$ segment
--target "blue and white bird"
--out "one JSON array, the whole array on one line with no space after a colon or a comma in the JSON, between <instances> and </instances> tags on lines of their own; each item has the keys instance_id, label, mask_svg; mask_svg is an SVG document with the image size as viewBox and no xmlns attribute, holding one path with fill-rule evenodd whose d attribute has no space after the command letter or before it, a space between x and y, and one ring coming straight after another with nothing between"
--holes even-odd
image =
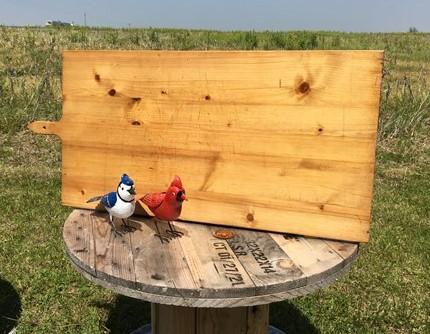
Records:
<instances>
[{"instance_id":1,"label":"blue and white bird","mask_svg":"<svg viewBox=\"0 0 430 334\"><path fill-rule=\"evenodd\" d=\"M123 174L117 188L117 192L111 192L107 194L101 196L97 196L92 198L87 201L87 203L94 202L100 200L101 203L109 213L109 222L113 229L116 234L120 234L116 228L113 222L113 217L117 218L122 219L125 227L132 228L131 226L127 225L127 218L131 216L134 212L135 208L135 197L136 193L134 183L132 179L126 174Z\"/></svg>"}]
</instances>

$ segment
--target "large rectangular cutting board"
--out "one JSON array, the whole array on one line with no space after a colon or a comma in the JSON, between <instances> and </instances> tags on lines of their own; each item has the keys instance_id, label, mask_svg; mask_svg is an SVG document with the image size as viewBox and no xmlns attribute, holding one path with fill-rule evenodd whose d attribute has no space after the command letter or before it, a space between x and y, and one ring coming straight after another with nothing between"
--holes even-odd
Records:
<instances>
[{"instance_id":1,"label":"large rectangular cutting board","mask_svg":"<svg viewBox=\"0 0 430 334\"><path fill-rule=\"evenodd\" d=\"M30 127L36 132L57 134L62 140L62 202L66 205L83 208L95 207L86 203L87 198L114 190L122 173L128 173L136 182L139 193L165 190L175 173L181 176L190 201L185 203L181 218L186 220L355 241L367 241L370 221L383 52L379 51L257 51L250 52L104 51L66 51L63 56L63 118L58 122L35 122Z\"/></svg>"}]
</instances>

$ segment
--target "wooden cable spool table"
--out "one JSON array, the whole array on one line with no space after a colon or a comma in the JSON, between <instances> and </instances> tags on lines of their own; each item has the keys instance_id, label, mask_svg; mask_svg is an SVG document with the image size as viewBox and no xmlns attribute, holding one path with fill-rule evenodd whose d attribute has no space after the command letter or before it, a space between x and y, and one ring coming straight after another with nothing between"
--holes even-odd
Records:
<instances>
[{"instance_id":1,"label":"wooden cable spool table","mask_svg":"<svg viewBox=\"0 0 430 334\"><path fill-rule=\"evenodd\" d=\"M66 251L78 271L91 281L124 295L152 302L152 330L148 325L138 333L205 333L268 333L269 304L307 294L329 284L346 271L358 254L358 244L272 233L185 222L155 222L152 218L136 216L130 217L129 222L135 229L118 236L112 233L106 213L89 210L74 210L64 224L64 238ZM230 238L221 239L214 235ZM269 331L276 332L272 327Z\"/></svg>"}]
</instances>

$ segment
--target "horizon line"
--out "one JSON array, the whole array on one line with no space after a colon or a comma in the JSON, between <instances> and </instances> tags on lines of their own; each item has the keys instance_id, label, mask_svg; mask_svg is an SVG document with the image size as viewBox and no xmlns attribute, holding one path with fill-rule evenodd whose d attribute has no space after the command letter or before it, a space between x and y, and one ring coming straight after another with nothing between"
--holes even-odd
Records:
<instances>
[{"instance_id":1,"label":"horizon line","mask_svg":"<svg viewBox=\"0 0 430 334\"><path fill-rule=\"evenodd\" d=\"M71 29L76 28L101 29L124 30L171 30L215 32L225 33L234 32L252 32L256 33L275 32L287 33L290 32L303 32L326 33L339 33L362 34L404 34L402 33L411 34L425 34L430 33L430 31L418 31L414 32L406 31L358 31L336 30L326 30L304 29L292 29L288 30L268 29L228 29L202 28L168 27L150 26L104 26L75 24L72 22L60 21L66 23L71 23L74 25L68 26L52 26L28 24L29 25L16 25L0 24L0 27L5 28L34 28L57 29Z\"/></svg>"}]
</instances>

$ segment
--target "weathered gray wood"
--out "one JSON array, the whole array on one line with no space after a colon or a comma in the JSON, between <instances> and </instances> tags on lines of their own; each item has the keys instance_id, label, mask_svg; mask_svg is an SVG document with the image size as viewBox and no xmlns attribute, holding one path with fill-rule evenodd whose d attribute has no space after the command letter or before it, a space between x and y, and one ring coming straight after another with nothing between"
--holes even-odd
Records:
<instances>
[{"instance_id":1,"label":"weathered gray wood","mask_svg":"<svg viewBox=\"0 0 430 334\"><path fill-rule=\"evenodd\" d=\"M284 292L265 295L252 296L244 298L200 298L178 297L166 295L147 293L136 289L132 289L116 284L110 282L92 275L78 266L72 260L72 263L77 271L81 272L84 277L93 282L117 293L128 296L133 298L145 300L153 303L157 303L169 305L195 307L228 308L235 307L261 305L295 298L312 292L328 285L347 272L352 263L351 261L336 273L325 278L324 280L312 283L300 288L292 289ZM351 260L355 260L355 254Z\"/></svg>"},{"instance_id":2,"label":"weathered gray wood","mask_svg":"<svg viewBox=\"0 0 430 334\"><path fill-rule=\"evenodd\" d=\"M347 245L354 245L355 252L351 252L350 257L344 258L334 251L325 241L321 239L297 237L298 236L288 236L271 233L272 237L289 256L292 260L306 276L308 283L321 280L340 269L346 264L348 259L352 257L358 250L358 245L347 243L341 243Z\"/></svg>"},{"instance_id":3,"label":"weathered gray wood","mask_svg":"<svg viewBox=\"0 0 430 334\"><path fill-rule=\"evenodd\" d=\"M131 233L133 247L136 276L136 285L139 290L153 293L162 292L167 295L193 295L197 289L192 277L187 263L184 259L184 254L175 234L173 233L165 222L157 222L147 219L143 224L139 223L140 227L135 232ZM132 219L135 223L137 221Z\"/></svg>"},{"instance_id":4,"label":"weathered gray wood","mask_svg":"<svg viewBox=\"0 0 430 334\"><path fill-rule=\"evenodd\" d=\"M130 235L133 247L133 251L136 279L136 288L149 292L159 291L159 286L173 288L175 287L168 281L164 280L167 275L165 266L160 264L164 263L164 255L160 251L159 239L154 238L154 233L155 225L151 223L145 224L136 223L133 219L128 219L138 226L137 230ZM149 252L151 252L151 256L147 256ZM154 286L154 290L150 288Z\"/></svg>"},{"instance_id":5,"label":"weathered gray wood","mask_svg":"<svg viewBox=\"0 0 430 334\"><path fill-rule=\"evenodd\" d=\"M93 225L93 232L95 256L96 275L120 284L126 285L131 288L135 288L135 275L134 262L131 244L130 236L127 232L122 236L117 235L111 230L111 226L107 222L107 216L96 213L91 214ZM121 223L115 221L117 230L124 232L124 228Z\"/></svg>"},{"instance_id":6,"label":"weathered gray wood","mask_svg":"<svg viewBox=\"0 0 430 334\"><path fill-rule=\"evenodd\" d=\"M336 241L334 240L325 240L326 243L338 254L343 258L345 259L351 256L356 252L357 252L357 247L355 247L355 244Z\"/></svg>"},{"instance_id":7,"label":"weathered gray wood","mask_svg":"<svg viewBox=\"0 0 430 334\"><path fill-rule=\"evenodd\" d=\"M90 273L95 274L94 240L92 230L92 222L90 214L89 216L87 210L74 210L70 215L67 221L69 223L64 225L63 233L63 237L66 245L66 249L73 262L82 267L82 268Z\"/></svg>"},{"instance_id":8,"label":"weathered gray wood","mask_svg":"<svg viewBox=\"0 0 430 334\"><path fill-rule=\"evenodd\" d=\"M229 245L227 241L218 239L213 236L213 227L201 224L193 224L188 226L186 237L179 239L187 262L194 279L201 290L200 297L210 297L215 295L219 298L226 297L239 297L244 295L245 291L251 295L255 295L255 284L245 268Z\"/></svg>"},{"instance_id":9,"label":"weathered gray wood","mask_svg":"<svg viewBox=\"0 0 430 334\"><path fill-rule=\"evenodd\" d=\"M213 234L218 227L184 222L175 222L170 226L164 222L154 222L152 218L133 217L129 220L137 230L116 237L112 232L105 213L86 210L75 210L66 221L64 228L64 239L67 252L79 271L93 281L122 294L162 304L195 307L234 307L264 304L290 298L309 293L329 283L344 272L357 255L358 244L335 242L319 239L237 229L227 229L235 234L235 238L228 240L216 239ZM86 248L90 252L82 252Z\"/></svg>"},{"instance_id":10,"label":"weathered gray wood","mask_svg":"<svg viewBox=\"0 0 430 334\"><path fill-rule=\"evenodd\" d=\"M228 243L246 269L252 280L256 284L257 294L266 294L284 289L293 288L302 285L306 282L306 277L300 269L281 248L269 234L255 231L248 230L230 229L235 233L235 237L229 240ZM211 230L215 231L213 226Z\"/></svg>"}]
</instances>

